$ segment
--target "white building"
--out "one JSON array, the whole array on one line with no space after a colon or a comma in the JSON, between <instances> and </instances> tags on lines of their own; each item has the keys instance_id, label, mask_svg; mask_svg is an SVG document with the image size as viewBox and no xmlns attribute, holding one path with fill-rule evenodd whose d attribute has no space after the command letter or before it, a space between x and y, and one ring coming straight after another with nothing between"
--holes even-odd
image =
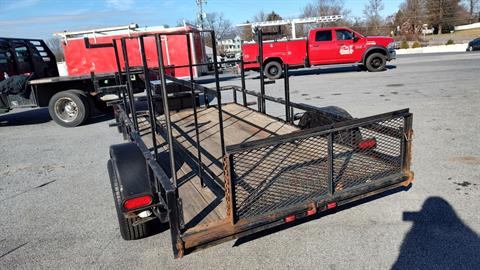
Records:
<instances>
[{"instance_id":1,"label":"white building","mask_svg":"<svg viewBox=\"0 0 480 270\"><path fill-rule=\"evenodd\" d=\"M236 35L237 36L231 36L217 42L221 45L226 54L233 55L234 55L241 52L241 40L240 36Z\"/></svg>"}]
</instances>

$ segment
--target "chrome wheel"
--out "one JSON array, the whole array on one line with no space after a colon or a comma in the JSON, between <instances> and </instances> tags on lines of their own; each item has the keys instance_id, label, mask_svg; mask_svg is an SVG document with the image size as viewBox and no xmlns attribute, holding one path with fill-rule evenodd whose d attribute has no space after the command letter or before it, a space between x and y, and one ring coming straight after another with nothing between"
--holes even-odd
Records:
<instances>
[{"instance_id":1,"label":"chrome wheel","mask_svg":"<svg viewBox=\"0 0 480 270\"><path fill-rule=\"evenodd\" d=\"M75 120L78 116L79 110L78 106L71 98L67 97L62 97L55 102L55 114L57 115L59 119L65 122L71 122Z\"/></svg>"}]
</instances>

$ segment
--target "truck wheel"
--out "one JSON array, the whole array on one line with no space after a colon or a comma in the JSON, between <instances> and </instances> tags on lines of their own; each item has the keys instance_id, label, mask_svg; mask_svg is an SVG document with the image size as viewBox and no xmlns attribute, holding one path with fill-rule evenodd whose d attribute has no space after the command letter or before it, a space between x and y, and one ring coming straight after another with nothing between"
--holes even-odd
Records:
<instances>
[{"instance_id":1,"label":"truck wheel","mask_svg":"<svg viewBox=\"0 0 480 270\"><path fill-rule=\"evenodd\" d=\"M271 61L265 65L265 76L270 79L273 80L279 79L281 77L282 73L282 64L276 61Z\"/></svg>"},{"instance_id":2,"label":"truck wheel","mask_svg":"<svg viewBox=\"0 0 480 270\"><path fill-rule=\"evenodd\" d=\"M69 90L57 93L50 99L48 109L49 107L49 113L53 120L58 124L65 127L74 127L78 126L82 124L88 119L90 112L90 107L87 95L83 91L79 90Z\"/></svg>"},{"instance_id":3,"label":"truck wheel","mask_svg":"<svg viewBox=\"0 0 480 270\"><path fill-rule=\"evenodd\" d=\"M385 70L386 62L386 56L380 53L373 53L367 57L366 62L365 64L369 72L377 72Z\"/></svg>"},{"instance_id":4,"label":"truck wheel","mask_svg":"<svg viewBox=\"0 0 480 270\"><path fill-rule=\"evenodd\" d=\"M146 237L150 234L146 223L139 224L134 227L133 223L141 218L136 217L134 218L126 218L123 213L121 209L122 202L120 193L120 189L117 178L113 169L112 161L110 159L107 164L107 167L110 179L113 196L117 215L118 219L120 232L123 239L126 240L134 240Z\"/></svg>"}]
</instances>

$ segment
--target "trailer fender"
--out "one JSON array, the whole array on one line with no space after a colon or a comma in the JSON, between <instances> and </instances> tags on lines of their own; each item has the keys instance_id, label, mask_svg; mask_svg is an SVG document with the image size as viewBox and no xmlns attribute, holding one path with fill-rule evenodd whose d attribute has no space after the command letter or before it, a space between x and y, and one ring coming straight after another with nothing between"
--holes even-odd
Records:
<instances>
[{"instance_id":1,"label":"trailer fender","mask_svg":"<svg viewBox=\"0 0 480 270\"><path fill-rule=\"evenodd\" d=\"M122 201L122 207L124 202L127 200L142 196L148 195L153 198L152 190L148 176L146 161L140 149L133 143L129 142L129 143L118 144L110 146L110 156L112 163L113 170L118 179Z\"/></svg>"}]
</instances>

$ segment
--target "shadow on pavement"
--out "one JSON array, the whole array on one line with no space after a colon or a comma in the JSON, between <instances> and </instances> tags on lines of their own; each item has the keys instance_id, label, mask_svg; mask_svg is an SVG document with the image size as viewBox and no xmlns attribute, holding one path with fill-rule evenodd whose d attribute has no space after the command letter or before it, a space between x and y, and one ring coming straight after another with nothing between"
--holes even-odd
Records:
<instances>
[{"instance_id":1,"label":"shadow on pavement","mask_svg":"<svg viewBox=\"0 0 480 270\"><path fill-rule=\"evenodd\" d=\"M203 76L195 79L195 82L199 84L205 84L214 83L215 81L215 76L211 75L206 75L208 76ZM226 74L222 74L219 76L219 80L220 82L225 81L233 80L241 78L240 77L240 75Z\"/></svg>"},{"instance_id":2,"label":"shadow on pavement","mask_svg":"<svg viewBox=\"0 0 480 270\"><path fill-rule=\"evenodd\" d=\"M6 115L0 115L0 127L5 126L13 126L32 125L45 123L51 121L52 119L49 114L48 108L37 108L21 112L5 114ZM97 114L91 117L84 125L88 125L106 121L113 119L114 117L112 112L108 113L102 114Z\"/></svg>"},{"instance_id":3,"label":"shadow on pavement","mask_svg":"<svg viewBox=\"0 0 480 270\"><path fill-rule=\"evenodd\" d=\"M302 68L300 69L295 69L289 70L289 74L291 77L300 76L318 75L325 74L337 73L356 72L368 72L366 71L360 67L355 65L350 66L327 67ZM398 68L394 65L386 65L386 70L383 72L394 69ZM260 79L260 76L256 72L255 76L250 78L251 79ZM266 77L265 80L269 80Z\"/></svg>"},{"instance_id":4,"label":"shadow on pavement","mask_svg":"<svg viewBox=\"0 0 480 270\"><path fill-rule=\"evenodd\" d=\"M328 67L318 68L311 68L307 69L293 70L289 71L289 75L293 76L318 75L323 74L337 73L354 72L366 72L368 71L364 71L361 67L353 65L353 66ZM396 69L396 65L386 65L386 70Z\"/></svg>"},{"instance_id":5,"label":"shadow on pavement","mask_svg":"<svg viewBox=\"0 0 480 270\"><path fill-rule=\"evenodd\" d=\"M439 197L430 197L424 203L420 212L404 212L403 219L405 221L413 222L412 228L406 235L401 248L399 256L391 270L410 269L480 269L480 238L475 232L462 222L462 220L456 215L455 211L447 201Z\"/></svg>"},{"instance_id":6,"label":"shadow on pavement","mask_svg":"<svg viewBox=\"0 0 480 270\"><path fill-rule=\"evenodd\" d=\"M17 126L26 125L39 124L48 122L52 120L50 116L47 108L37 108L31 110L15 113L11 113L4 115L0 115L0 126Z\"/></svg>"}]
</instances>

